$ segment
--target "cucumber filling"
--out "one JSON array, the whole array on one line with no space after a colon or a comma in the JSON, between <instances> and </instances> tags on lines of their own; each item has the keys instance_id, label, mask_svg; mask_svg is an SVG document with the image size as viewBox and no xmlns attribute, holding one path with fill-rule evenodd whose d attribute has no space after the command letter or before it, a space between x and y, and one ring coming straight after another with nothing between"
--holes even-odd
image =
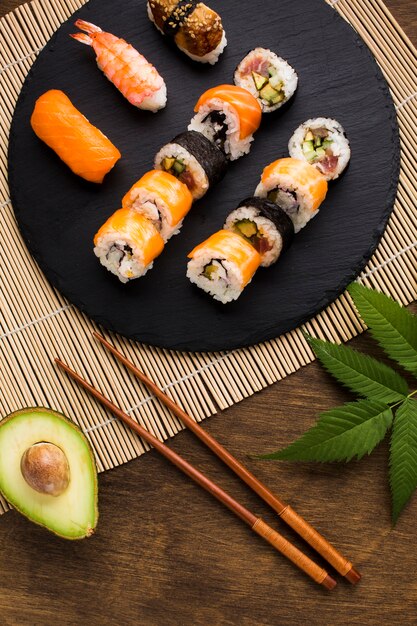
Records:
<instances>
[{"instance_id":1,"label":"cucumber filling","mask_svg":"<svg viewBox=\"0 0 417 626\"><path fill-rule=\"evenodd\" d=\"M213 259L205 265L201 274L203 276L209 280L212 281L216 280L225 284L229 284L228 276L227 275L227 271L220 259Z\"/></svg>"},{"instance_id":2,"label":"cucumber filling","mask_svg":"<svg viewBox=\"0 0 417 626\"><path fill-rule=\"evenodd\" d=\"M254 83L260 98L265 101L271 106L284 101L285 99L284 83L278 76L276 68L273 66L269 66L266 75L253 71L251 72Z\"/></svg>"},{"instance_id":3,"label":"cucumber filling","mask_svg":"<svg viewBox=\"0 0 417 626\"><path fill-rule=\"evenodd\" d=\"M302 151L304 156L308 162L313 163L320 162L327 158L333 157L333 152L332 148L333 140L328 138L329 131L325 128L318 128L316 129L310 129L306 132L302 146Z\"/></svg>"}]
</instances>

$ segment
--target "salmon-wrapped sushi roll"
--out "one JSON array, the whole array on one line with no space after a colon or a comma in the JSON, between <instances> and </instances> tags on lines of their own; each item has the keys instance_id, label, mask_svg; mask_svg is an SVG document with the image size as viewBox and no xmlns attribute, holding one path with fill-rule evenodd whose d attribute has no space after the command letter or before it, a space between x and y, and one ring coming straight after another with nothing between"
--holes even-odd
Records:
<instances>
[{"instance_id":1,"label":"salmon-wrapped sushi roll","mask_svg":"<svg viewBox=\"0 0 417 626\"><path fill-rule=\"evenodd\" d=\"M221 18L216 12L203 3L196 0L149 0L147 6L148 16L160 32L174 40L179 49L195 61L206 63L215 64L226 46L227 42Z\"/></svg>"},{"instance_id":2,"label":"salmon-wrapped sushi roll","mask_svg":"<svg viewBox=\"0 0 417 626\"><path fill-rule=\"evenodd\" d=\"M161 253L164 247L163 239L152 222L142 215L130 209L123 208L116 211L97 232L94 238L94 253L99 259L101 264L118 278L123 283L142 276L152 267L154 259Z\"/></svg>"},{"instance_id":3,"label":"salmon-wrapped sushi roll","mask_svg":"<svg viewBox=\"0 0 417 626\"><path fill-rule=\"evenodd\" d=\"M172 175L167 172L159 170L153 170L148 172L138 181L132 187L124 196L122 202L122 207L135 210L151 220L165 242L172 236L179 233L184 218L192 206L193 197L187 186Z\"/></svg>"},{"instance_id":4,"label":"salmon-wrapped sushi roll","mask_svg":"<svg viewBox=\"0 0 417 626\"><path fill-rule=\"evenodd\" d=\"M259 127L262 116L262 109L256 98L247 90L237 86L224 84L210 89L201 95L194 109L196 113L187 129L200 132L222 150L231 160L235 160L249 152L254 133Z\"/></svg>"},{"instance_id":5,"label":"salmon-wrapped sushi roll","mask_svg":"<svg viewBox=\"0 0 417 626\"><path fill-rule=\"evenodd\" d=\"M105 176L120 158L122 154L101 131L90 123L84 115L73 105L68 97L61 90L50 90L40 96L36 102L31 118L31 125L37 136L56 152L56 153L74 173L91 182L102 183Z\"/></svg>"},{"instance_id":6,"label":"salmon-wrapped sushi roll","mask_svg":"<svg viewBox=\"0 0 417 626\"><path fill-rule=\"evenodd\" d=\"M295 233L299 232L318 212L320 206L326 195L328 186L325 178L315 167L303 161L292 158L284 158L276 161L267 166L263 171L260 182L255 191L255 196L265 197L276 204L286 212L293 222Z\"/></svg>"},{"instance_id":7,"label":"salmon-wrapped sushi roll","mask_svg":"<svg viewBox=\"0 0 417 626\"><path fill-rule=\"evenodd\" d=\"M250 282L261 262L261 256L249 242L234 232L227 230L220 230L192 250L188 256L192 260L188 261L187 276L192 282L221 302L225 303L235 300L239 297L246 285Z\"/></svg>"}]
</instances>

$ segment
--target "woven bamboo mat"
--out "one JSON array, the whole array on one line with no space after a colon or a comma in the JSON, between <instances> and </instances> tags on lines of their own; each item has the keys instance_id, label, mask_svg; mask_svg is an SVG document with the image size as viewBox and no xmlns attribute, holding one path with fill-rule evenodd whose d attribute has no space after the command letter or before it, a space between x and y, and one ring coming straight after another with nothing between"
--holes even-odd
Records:
<instances>
[{"instance_id":1,"label":"woven bamboo mat","mask_svg":"<svg viewBox=\"0 0 417 626\"><path fill-rule=\"evenodd\" d=\"M95 325L64 299L49 285L25 247L15 221L7 183L7 157L8 135L14 108L22 83L36 56L62 22L83 4L84 0L33 0L0 20L0 291L0 416L25 406L48 406L73 418L88 436L94 449L99 470L103 471L133 459L146 451L148 446L107 413L52 365L52 357L59 356L164 441L181 430L181 424L159 403L154 401L138 383L90 338ZM416 273L417 260L416 153L417 79L415 73L416 50L380 0L334 0L329 3L356 29L375 55L388 81L398 114L402 146L402 166L395 210L377 250L358 280L391 295L405 305L417 298ZM313 360L313 355L302 336L301 328L273 340L250 348L226 353L175 353L142 345L114 335L112 341L156 381L170 396L199 421L235 403L290 374ZM302 328L313 334L337 342L348 340L363 330L347 293ZM0 512L7 510L7 505L0 500Z\"/></svg>"}]
</instances>

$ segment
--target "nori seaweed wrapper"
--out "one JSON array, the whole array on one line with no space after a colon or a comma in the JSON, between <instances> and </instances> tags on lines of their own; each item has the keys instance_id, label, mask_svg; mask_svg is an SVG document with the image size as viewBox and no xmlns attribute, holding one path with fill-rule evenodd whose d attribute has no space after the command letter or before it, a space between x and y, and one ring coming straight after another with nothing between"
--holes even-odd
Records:
<instances>
[{"instance_id":1,"label":"nori seaweed wrapper","mask_svg":"<svg viewBox=\"0 0 417 626\"><path fill-rule=\"evenodd\" d=\"M176 143L188 151L198 162L204 170L208 179L210 188L221 180L226 173L228 161L222 151L218 148L209 140L197 131L191 130L180 134L173 139L168 143Z\"/></svg>"},{"instance_id":2,"label":"nori seaweed wrapper","mask_svg":"<svg viewBox=\"0 0 417 626\"><path fill-rule=\"evenodd\" d=\"M258 197L249 197L239 203L236 208L247 207L251 207L258 210L261 215L272 222L281 235L283 244L282 252L291 245L294 235L294 226L292 221L285 211L276 204L270 200Z\"/></svg>"},{"instance_id":3,"label":"nori seaweed wrapper","mask_svg":"<svg viewBox=\"0 0 417 626\"><path fill-rule=\"evenodd\" d=\"M179 0L179 1L167 19L164 21L163 30L166 35L174 38L176 34L179 29L184 23L187 18L195 9L198 3L198 0Z\"/></svg>"}]
</instances>

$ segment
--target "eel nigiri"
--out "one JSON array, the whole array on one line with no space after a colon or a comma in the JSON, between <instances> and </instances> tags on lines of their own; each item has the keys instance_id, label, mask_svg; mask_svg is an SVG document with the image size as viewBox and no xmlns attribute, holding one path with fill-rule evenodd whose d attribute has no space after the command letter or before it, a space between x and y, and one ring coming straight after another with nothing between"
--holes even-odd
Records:
<instances>
[{"instance_id":1,"label":"eel nigiri","mask_svg":"<svg viewBox=\"0 0 417 626\"><path fill-rule=\"evenodd\" d=\"M74 25L87 33L78 33L70 35L76 40L93 48L96 54L97 65L129 102L135 106L145 110L157 111L166 105L167 93L165 82L153 65L146 60L137 50L124 40L102 30L98 26L82 20L77 20Z\"/></svg>"},{"instance_id":2,"label":"eel nigiri","mask_svg":"<svg viewBox=\"0 0 417 626\"><path fill-rule=\"evenodd\" d=\"M100 130L91 124L83 114L73 105L68 97L61 90L49 90L37 99L31 118L31 125L37 136L56 152L74 173L91 182L102 183L105 175L110 171L121 156L120 152Z\"/></svg>"},{"instance_id":3,"label":"eel nigiri","mask_svg":"<svg viewBox=\"0 0 417 626\"><path fill-rule=\"evenodd\" d=\"M148 172L138 181L133 185L123 198L122 203L123 208L131 208L144 215L151 220L166 242L174 234L179 233L184 218L192 206L193 197L187 186L170 173L160 170L153 170Z\"/></svg>"},{"instance_id":4,"label":"eel nigiri","mask_svg":"<svg viewBox=\"0 0 417 626\"><path fill-rule=\"evenodd\" d=\"M189 130L194 130L201 133L223 150L230 159L234 160L249 152L253 134L259 127L262 116L262 109L256 98L246 89L233 85L223 84L210 89L201 95L194 109L196 114L188 127Z\"/></svg>"},{"instance_id":5,"label":"eel nigiri","mask_svg":"<svg viewBox=\"0 0 417 626\"><path fill-rule=\"evenodd\" d=\"M153 22L159 31L169 37L173 38L178 48L195 61L206 63L215 64L226 46L227 42L221 18L218 14L206 5L198 0L149 0L147 7L149 19Z\"/></svg>"}]
</instances>

